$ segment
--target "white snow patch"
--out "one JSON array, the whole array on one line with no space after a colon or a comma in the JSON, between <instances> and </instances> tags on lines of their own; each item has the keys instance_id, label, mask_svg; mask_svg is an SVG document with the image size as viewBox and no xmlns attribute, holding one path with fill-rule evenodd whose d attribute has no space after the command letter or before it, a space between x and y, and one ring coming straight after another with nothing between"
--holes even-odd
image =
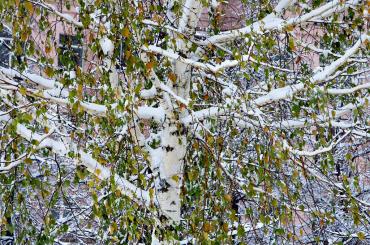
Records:
<instances>
[{"instance_id":1,"label":"white snow patch","mask_svg":"<svg viewBox=\"0 0 370 245\"><path fill-rule=\"evenodd\" d=\"M164 109L160 107L158 108L146 106L141 106L143 107L139 107L137 113L139 118L144 119L152 119L158 122L163 122L165 118L165 113Z\"/></svg>"},{"instance_id":2,"label":"white snow patch","mask_svg":"<svg viewBox=\"0 0 370 245\"><path fill-rule=\"evenodd\" d=\"M113 43L109 38L105 37L104 37L102 38L101 38L99 42L103 52L106 55L112 55L113 53L114 47Z\"/></svg>"},{"instance_id":3,"label":"white snow patch","mask_svg":"<svg viewBox=\"0 0 370 245\"><path fill-rule=\"evenodd\" d=\"M0 68L0 71L7 75L11 77L22 77L27 79L37 84L42 87L47 88L54 88L55 82L54 80L45 78L39 75L27 72L26 71L21 73L13 69L7 68Z\"/></svg>"},{"instance_id":4,"label":"white snow patch","mask_svg":"<svg viewBox=\"0 0 370 245\"><path fill-rule=\"evenodd\" d=\"M153 98L157 93L157 91L155 87L156 86L153 86L149 89L144 89L140 92L140 96L145 99Z\"/></svg>"}]
</instances>

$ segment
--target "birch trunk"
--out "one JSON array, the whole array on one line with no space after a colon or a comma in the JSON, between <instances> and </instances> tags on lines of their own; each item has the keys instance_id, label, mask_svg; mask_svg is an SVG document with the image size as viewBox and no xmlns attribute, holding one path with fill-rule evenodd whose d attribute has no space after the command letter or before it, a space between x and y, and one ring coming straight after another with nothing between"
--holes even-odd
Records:
<instances>
[{"instance_id":1,"label":"birch trunk","mask_svg":"<svg viewBox=\"0 0 370 245\"><path fill-rule=\"evenodd\" d=\"M183 173L186 150L187 142L185 126L181 123L181 119L187 116L187 113L181 111L179 107L174 100L166 109L167 113L167 117L163 125L163 130L161 134L161 150L163 154L159 166L159 177L156 183L156 193L157 201L161 210L169 219L172 224L179 225L181 218L181 201L180 197L181 191L181 187L183 183ZM170 82L167 84L178 96L187 100L189 97L189 90L191 83L191 67L188 65L178 60L173 60L172 69L175 74L177 79L175 83ZM201 3L195 0L186 0L183 13L178 25L178 30L183 33L190 34L194 33L199 19L201 9ZM189 44L176 34L172 33L176 43L174 48L171 42L169 45L189 59L191 55L189 51ZM170 241L160 243L171 243Z\"/></svg>"}]
</instances>

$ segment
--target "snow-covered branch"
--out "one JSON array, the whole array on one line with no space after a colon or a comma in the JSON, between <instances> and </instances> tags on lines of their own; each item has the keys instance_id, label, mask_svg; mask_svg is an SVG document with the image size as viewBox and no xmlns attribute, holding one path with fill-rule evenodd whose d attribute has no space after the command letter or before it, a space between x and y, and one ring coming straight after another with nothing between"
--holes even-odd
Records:
<instances>
[{"instance_id":1,"label":"snow-covered branch","mask_svg":"<svg viewBox=\"0 0 370 245\"><path fill-rule=\"evenodd\" d=\"M83 26L82 22L77 21L70 15L69 14L63 13L57 10L56 7L51 4L43 2L44 1L35 1L31 0L29 1L37 5L38 5L56 15L61 18L68 23L75 25L77 27L83 27Z\"/></svg>"},{"instance_id":2,"label":"snow-covered branch","mask_svg":"<svg viewBox=\"0 0 370 245\"><path fill-rule=\"evenodd\" d=\"M225 32L209 37L204 43L205 45L215 43L219 43L231 41L235 39L243 36L252 32L261 33L273 30L282 30L289 26L301 24L313 19L321 15L330 10L335 9L341 6L341 11L351 6L357 5L361 1L357 0L352 0L342 4L340 0L335 0L315 9L308 13L301 16L293 17L287 20L279 18L272 14L267 15L266 17L250 25L243 28ZM335 12L331 12L332 15ZM285 4L280 5L284 6ZM280 10L280 7L277 9Z\"/></svg>"},{"instance_id":3,"label":"snow-covered branch","mask_svg":"<svg viewBox=\"0 0 370 245\"><path fill-rule=\"evenodd\" d=\"M370 39L370 36L363 34L359 39L351 48L346 51L344 55L329 65L325 67L322 71L318 72L311 77L310 83L315 84L324 81L338 69L342 65L354 54L356 53L361 46L365 41ZM257 106L263 106L272 102L278 101L284 99L292 97L296 93L302 91L305 87L305 83L299 83L287 86L280 88L275 89L271 91L267 94L256 99L253 103Z\"/></svg>"},{"instance_id":4,"label":"snow-covered branch","mask_svg":"<svg viewBox=\"0 0 370 245\"><path fill-rule=\"evenodd\" d=\"M79 157L78 161L75 161L76 164L80 164L86 167L89 172L93 174L97 177L102 180L109 180L111 176L111 170L99 163L88 153L79 148L69 139L65 139L65 142L59 140L55 140L51 138L51 134L43 135L33 132L24 125L19 123L16 126L16 131L18 135L31 142L36 140L38 142L37 149L45 148L49 148L55 153L61 156L67 157L69 152L73 152L78 153ZM148 191L142 190L120 176L115 173L114 178L116 183L122 193L127 196L139 203L149 206L151 202ZM0 120L8 122L12 120L8 117L2 116Z\"/></svg>"}]
</instances>

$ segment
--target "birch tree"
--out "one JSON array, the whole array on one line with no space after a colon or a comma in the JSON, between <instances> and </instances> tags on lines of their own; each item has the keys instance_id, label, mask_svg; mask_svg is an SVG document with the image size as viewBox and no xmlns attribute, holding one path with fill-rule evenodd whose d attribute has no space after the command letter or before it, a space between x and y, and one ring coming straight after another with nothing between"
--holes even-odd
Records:
<instances>
[{"instance_id":1,"label":"birch tree","mask_svg":"<svg viewBox=\"0 0 370 245\"><path fill-rule=\"evenodd\" d=\"M245 24L239 29L221 31L220 26L228 3L220 1L178 0L149 1L77 0L56 1L32 0L1 0L0 7L2 64L0 71L0 236L19 244L35 243L40 244L86 243L151 244L289 244L358 244L370 242L369 89L369 2L357 0L324 1L320 0L243 1L242 19ZM201 16L207 16L209 24L205 31L198 29Z\"/></svg>"}]
</instances>

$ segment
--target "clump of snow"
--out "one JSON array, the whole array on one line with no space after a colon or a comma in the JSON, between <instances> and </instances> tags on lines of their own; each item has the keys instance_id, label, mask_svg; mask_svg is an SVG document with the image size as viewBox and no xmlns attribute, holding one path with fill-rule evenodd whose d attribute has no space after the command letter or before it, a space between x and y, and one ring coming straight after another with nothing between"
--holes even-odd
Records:
<instances>
[{"instance_id":1,"label":"clump of snow","mask_svg":"<svg viewBox=\"0 0 370 245\"><path fill-rule=\"evenodd\" d=\"M230 84L222 90L222 94L228 96L232 96L237 90L237 86L234 85L234 84Z\"/></svg>"},{"instance_id":2,"label":"clump of snow","mask_svg":"<svg viewBox=\"0 0 370 245\"><path fill-rule=\"evenodd\" d=\"M76 72L74 71L66 71L62 74L65 76L66 76L71 79L75 79L76 77Z\"/></svg>"},{"instance_id":3,"label":"clump of snow","mask_svg":"<svg viewBox=\"0 0 370 245\"><path fill-rule=\"evenodd\" d=\"M322 53L325 58L327 58L329 53L331 52L328 50L323 50Z\"/></svg>"},{"instance_id":4,"label":"clump of snow","mask_svg":"<svg viewBox=\"0 0 370 245\"><path fill-rule=\"evenodd\" d=\"M141 97L145 99L152 98L157 94L157 90L156 90L155 86L153 86L149 89L145 89L141 90L140 95Z\"/></svg>"},{"instance_id":5,"label":"clump of snow","mask_svg":"<svg viewBox=\"0 0 370 245\"><path fill-rule=\"evenodd\" d=\"M217 7L218 7L220 3L216 0L212 0L211 3L211 5L213 9L217 9Z\"/></svg>"},{"instance_id":6,"label":"clump of snow","mask_svg":"<svg viewBox=\"0 0 370 245\"><path fill-rule=\"evenodd\" d=\"M104 37L102 38L101 38L99 42L103 52L106 55L112 55L113 53L114 47L113 43L109 38L105 37Z\"/></svg>"},{"instance_id":7,"label":"clump of snow","mask_svg":"<svg viewBox=\"0 0 370 245\"><path fill-rule=\"evenodd\" d=\"M163 122L165 119L165 113L164 109L160 107L158 108L151 107L145 106L141 106L143 107L139 107L137 113L139 117L139 118L146 119L152 119L158 122Z\"/></svg>"}]
</instances>

